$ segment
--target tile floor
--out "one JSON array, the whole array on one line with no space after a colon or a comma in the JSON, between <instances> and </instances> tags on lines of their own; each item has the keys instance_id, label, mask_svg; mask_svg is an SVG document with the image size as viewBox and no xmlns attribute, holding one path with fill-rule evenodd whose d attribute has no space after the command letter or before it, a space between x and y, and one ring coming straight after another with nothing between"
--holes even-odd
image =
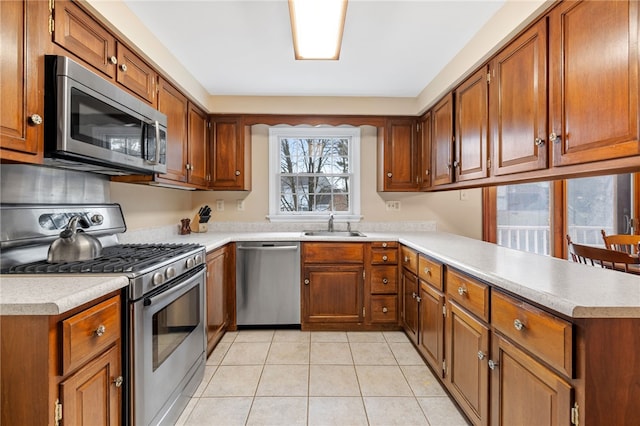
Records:
<instances>
[{"instance_id":1,"label":"tile floor","mask_svg":"<svg viewBox=\"0 0 640 426\"><path fill-rule=\"evenodd\" d=\"M203 382L179 419L178 424L191 426L210 425L349 425L400 425L467 426L466 422L403 332L304 332L297 330L246 330L226 334L208 359Z\"/></svg>"}]
</instances>

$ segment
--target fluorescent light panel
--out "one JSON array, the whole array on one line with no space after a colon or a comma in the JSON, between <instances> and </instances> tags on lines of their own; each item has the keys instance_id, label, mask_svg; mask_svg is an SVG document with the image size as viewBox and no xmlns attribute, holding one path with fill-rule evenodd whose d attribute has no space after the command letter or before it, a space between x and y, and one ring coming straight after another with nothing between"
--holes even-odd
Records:
<instances>
[{"instance_id":1,"label":"fluorescent light panel","mask_svg":"<svg viewBox=\"0 0 640 426\"><path fill-rule=\"evenodd\" d=\"M289 0L289 7L295 55L296 60L315 59L339 60L340 52L347 6L347 0Z\"/></svg>"}]
</instances>

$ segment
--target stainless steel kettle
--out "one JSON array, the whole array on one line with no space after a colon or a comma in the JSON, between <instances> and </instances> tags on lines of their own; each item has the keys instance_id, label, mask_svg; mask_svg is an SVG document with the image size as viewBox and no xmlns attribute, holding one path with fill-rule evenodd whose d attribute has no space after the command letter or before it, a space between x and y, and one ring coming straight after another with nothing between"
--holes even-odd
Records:
<instances>
[{"instance_id":1,"label":"stainless steel kettle","mask_svg":"<svg viewBox=\"0 0 640 426\"><path fill-rule=\"evenodd\" d=\"M102 246L99 240L93 236L86 233L81 229L77 230L78 222L83 216L77 215L71 218L66 228L60 233L60 237L54 241L49 248L47 261L51 263L57 263L77 261L90 260L100 256L102 252Z\"/></svg>"}]
</instances>

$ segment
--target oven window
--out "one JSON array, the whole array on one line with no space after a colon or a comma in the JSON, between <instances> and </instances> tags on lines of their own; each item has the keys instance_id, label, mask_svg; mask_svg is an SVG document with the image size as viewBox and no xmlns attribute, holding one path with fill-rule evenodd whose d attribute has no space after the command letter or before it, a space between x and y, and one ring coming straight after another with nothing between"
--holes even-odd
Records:
<instances>
[{"instance_id":1,"label":"oven window","mask_svg":"<svg viewBox=\"0 0 640 426\"><path fill-rule=\"evenodd\" d=\"M153 323L152 327L153 333L153 370L155 371L180 345L184 340L198 325L200 316L199 307L199 286L196 286L155 314L153 316Z\"/></svg>"}]
</instances>

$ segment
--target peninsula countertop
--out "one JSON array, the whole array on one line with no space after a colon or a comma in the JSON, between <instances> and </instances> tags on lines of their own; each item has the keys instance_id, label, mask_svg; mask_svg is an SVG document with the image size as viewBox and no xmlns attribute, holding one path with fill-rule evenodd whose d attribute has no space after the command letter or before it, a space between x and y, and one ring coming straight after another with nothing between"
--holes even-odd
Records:
<instances>
[{"instance_id":1,"label":"peninsula countertop","mask_svg":"<svg viewBox=\"0 0 640 426\"><path fill-rule=\"evenodd\" d=\"M570 318L640 318L640 276L577 264L560 259L518 251L458 235L432 231L434 232L397 233L366 232L365 237L342 237L306 236L301 232L224 232L194 233L183 236L178 235L150 241L147 233L145 242L188 243L203 244L208 252L231 242L246 241L339 241L346 242L397 241L443 263L488 283L495 288L502 289ZM83 280L76 280L77 276L42 275L1 275L0 280L0 314L5 315L48 315L62 313L84 302L86 297L96 298L113 290L127 285L126 277L114 275L106 276L82 275Z\"/></svg>"}]
</instances>

